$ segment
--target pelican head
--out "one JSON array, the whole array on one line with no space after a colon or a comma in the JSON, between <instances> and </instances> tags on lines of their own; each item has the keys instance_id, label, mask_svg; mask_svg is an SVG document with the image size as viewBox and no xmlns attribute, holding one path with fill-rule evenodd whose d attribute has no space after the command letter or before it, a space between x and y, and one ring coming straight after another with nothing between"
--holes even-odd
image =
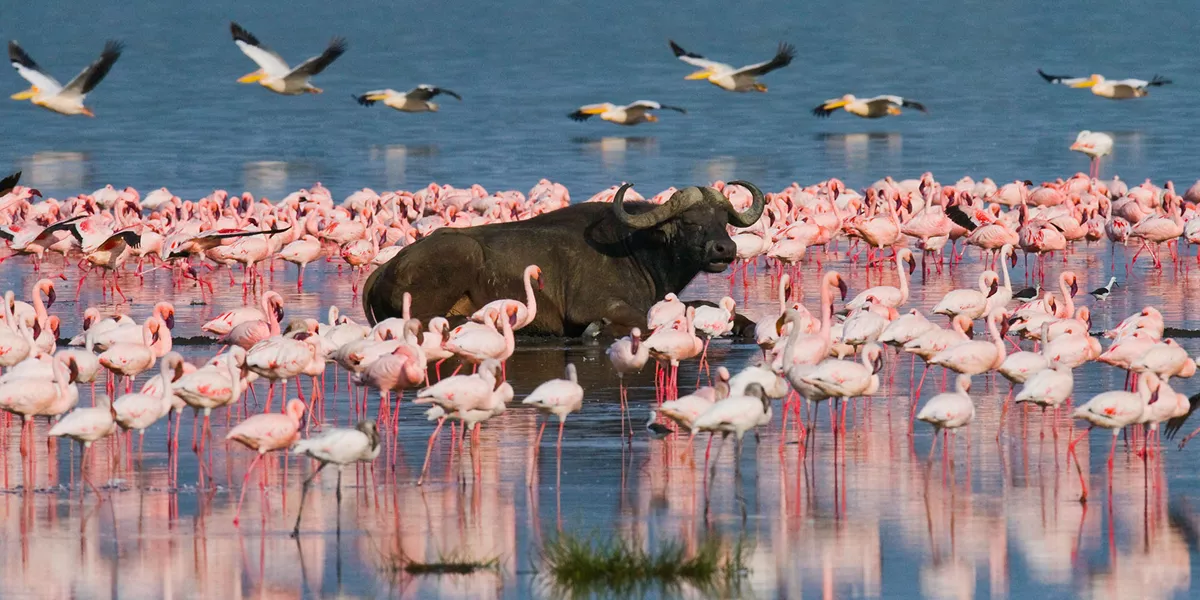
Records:
<instances>
[{"instance_id":1,"label":"pelican head","mask_svg":"<svg viewBox=\"0 0 1200 600\"><path fill-rule=\"evenodd\" d=\"M240 77L237 81L240 83L246 84L258 82L260 83L266 77L266 73L262 68L256 71Z\"/></svg>"},{"instance_id":2,"label":"pelican head","mask_svg":"<svg viewBox=\"0 0 1200 600\"><path fill-rule=\"evenodd\" d=\"M11 99L16 100L27 100L33 98L40 92L36 86L33 86L28 89L17 93L10 96Z\"/></svg>"},{"instance_id":3,"label":"pelican head","mask_svg":"<svg viewBox=\"0 0 1200 600\"><path fill-rule=\"evenodd\" d=\"M712 74L710 69L704 69L685 76L685 80L705 80L710 78Z\"/></svg>"},{"instance_id":4,"label":"pelican head","mask_svg":"<svg viewBox=\"0 0 1200 600\"><path fill-rule=\"evenodd\" d=\"M1104 76L1097 74L1092 74L1087 80L1072 85L1071 87L1078 88L1090 88L1104 81Z\"/></svg>"}]
</instances>

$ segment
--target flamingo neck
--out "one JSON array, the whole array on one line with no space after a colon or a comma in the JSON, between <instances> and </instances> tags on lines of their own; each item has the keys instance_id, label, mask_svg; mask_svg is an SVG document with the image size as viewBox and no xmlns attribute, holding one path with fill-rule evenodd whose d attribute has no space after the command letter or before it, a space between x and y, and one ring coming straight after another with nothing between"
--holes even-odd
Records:
<instances>
[{"instance_id":1,"label":"flamingo neck","mask_svg":"<svg viewBox=\"0 0 1200 600\"><path fill-rule=\"evenodd\" d=\"M532 270L527 269L525 272L524 282L526 295L527 318L529 322L532 322L536 313L537 306L534 292L531 281L533 273Z\"/></svg>"}]
</instances>

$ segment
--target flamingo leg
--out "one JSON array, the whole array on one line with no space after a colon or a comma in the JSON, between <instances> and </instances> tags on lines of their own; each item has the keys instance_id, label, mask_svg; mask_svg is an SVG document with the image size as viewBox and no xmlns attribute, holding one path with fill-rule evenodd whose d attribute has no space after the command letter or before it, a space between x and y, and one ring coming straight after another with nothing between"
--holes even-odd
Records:
<instances>
[{"instance_id":1,"label":"flamingo leg","mask_svg":"<svg viewBox=\"0 0 1200 600\"><path fill-rule=\"evenodd\" d=\"M239 498L238 507L233 520L233 525L238 526L240 519L240 513L246 489L251 474L264 455L261 453L257 453L255 458L249 467L244 477L242 489Z\"/></svg>"},{"instance_id":2,"label":"flamingo leg","mask_svg":"<svg viewBox=\"0 0 1200 600\"><path fill-rule=\"evenodd\" d=\"M298 537L305 499L313 480L329 463L321 462L317 469L303 482L301 499L295 524L291 537L294 538ZM340 486L338 491L339 499L340 505Z\"/></svg>"},{"instance_id":3,"label":"flamingo leg","mask_svg":"<svg viewBox=\"0 0 1200 600\"><path fill-rule=\"evenodd\" d=\"M439 418L438 423L434 431L431 435L427 447L427 451L422 471L417 483L418 486L422 485L426 473L429 465L432 448L436 438L444 424L445 417Z\"/></svg>"}]
</instances>

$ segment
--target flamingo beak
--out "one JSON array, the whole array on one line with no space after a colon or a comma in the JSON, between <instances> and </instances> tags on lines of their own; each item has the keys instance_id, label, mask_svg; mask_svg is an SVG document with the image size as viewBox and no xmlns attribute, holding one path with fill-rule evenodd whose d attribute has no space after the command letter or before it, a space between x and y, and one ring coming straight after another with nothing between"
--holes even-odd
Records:
<instances>
[{"instance_id":1,"label":"flamingo beak","mask_svg":"<svg viewBox=\"0 0 1200 600\"><path fill-rule=\"evenodd\" d=\"M55 290L52 286L47 293L47 297L48 301L46 307L48 309L52 307L56 299L56 294Z\"/></svg>"},{"instance_id":2,"label":"flamingo beak","mask_svg":"<svg viewBox=\"0 0 1200 600\"><path fill-rule=\"evenodd\" d=\"M1009 256L1010 268L1016 268L1018 261L1015 252L1010 252Z\"/></svg>"},{"instance_id":3,"label":"flamingo beak","mask_svg":"<svg viewBox=\"0 0 1200 600\"><path fill-rule=\"evenodd\" d=\"M1153 404L1157 402L1159 398L1159 389L1155 389L1152 393L1149 401L1148 404Z\"/></svg>"},{"instance_id":4,"label":"flamingo beak","mask_svg":"<svg viewBox=\"0 0 1200 600\"><path fill-rule=\"evenodd\" d=\"M873 362L873 374L879 373L883 368L883 359L882 354L877 354Z\"/></svg>"},{"instance_id":5,"label":"flamingo beak","mask_svg":"<svg viewBox=\"0 0 1200 600\"><path fill-rule=\"evenodd\" d=\"M998 290L998 281L993 280L987 297L992 297Z\"/></svg>"},{"instance_id":6,"label":"flamingo beak","mask_svg":"<svg viewBox=\"0 0 1200 600\"><path fill-rule=\"evenodd\" d=\"M641 340L635 336L631 336L631 348L632 352L636 355L639 351L641 343Z\"/></svg>"},{"instance_id":7,"label":"flamingo beak","mask_svg":"<svg viewBox=\"0 0 1200 600\"><path fill-rule=\"evenodd\" d=\"M843 302L846 298L848 293L848 286L842 278L838 277L838 287L841 295L841 299Z\"/></svg>"},{"instance_id":8,"label":"flamingo beak","mask_svg":"<svg viewBox=\"0 0 1200 600\"><path fill-rule=\"evenodd\" d=\"M974 327L973 323L969 325L968 326L965 331L966 335L970 338L974 338Z\"/></svg>"},{"instance_id":9,"label":"flamingo beak","mask_svg":"<svg viewBox=\"0 0 1200 600\"><path fill-rule=\"evenodd\" d=\"M913 257L909 256L906 260L909 267L908 270L910 276L914 273L916 266L916 262Z\"/></svg>"},{"instance_id":10,"label":"flamingo beak","mask_svg":"<svg viewBox=\"0 0 1200 600\"><path fill-rule=\"evenodd\" d=\"M1008 319L1004 319L1001 328L1001 337L1007 336L1009 329L1009 323Z\"/></svg>"},{"instance_id":11,"label":"flamingo beak","mask_svg":"<svg viewBox=\"0 0 1200 600\"><path fill-rule=\"evenodd\" d=\"M173 329L175 324L175 312L171 312L166 315L165 322L168 329Z\"/></svg>"},{"instance_id":12,"label":"flamingo beak","mask_svg":"<svg viewBox=\"0 0 1200 600\"><path fill-rule=\"evenodd\" d=\"M539 291L544 289L544 281L541 276L541 272L539 271L536 276L535 278L538 284L538 289Z\"/></svg>"}]
</instances>

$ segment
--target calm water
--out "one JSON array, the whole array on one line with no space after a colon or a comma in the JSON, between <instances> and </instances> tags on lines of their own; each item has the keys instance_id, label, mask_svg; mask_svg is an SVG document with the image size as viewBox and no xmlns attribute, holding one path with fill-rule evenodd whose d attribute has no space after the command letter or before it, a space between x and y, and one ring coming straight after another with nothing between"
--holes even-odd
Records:
<instances>
[{"instance_id":1,"label":"calm water","mask_svg":"<svg viewBox=\"0 0 1200 600\"><path fill-rule=\"evenodd\" d=\"M1104 171L1132 180L1196 179L1188 135L1198 88L1192 42L1200 31L1194 1L1175 0L1138 8L1091 2L931 2L843 1L722 3L704 0L687 4L627 1L556 6L534 1L421 3L365 0L350 7L322 1L169 3L66 1L6 6L4 38L17 38L39 63L64 82L97 56L106 36L124 39L129 48L90 99L98 118L67 118L7 99L0 103L5 143L0 149L0 164L22 169L47 194L73 194L109 183L145 189L165 185L187 199L220 187L276 197L319 179L339 195L364 186L387 190L436 182L527 190L542 176L562 182L579 198L626 179L648 190L736 176L774 188L838 175L852 185L931 170L940 178L1049 179L1086 169L1086 157L1065 150L1081 128L1113 132L1117 146ZM286 98L234 80L256 68L229 39L228 19L236 19L293 64L318 53L335 33L349 38L349 51L316 80L324 95ZM781 39L797 45L798 57L790 67L767 76L768 94L735 94L682 78L691 71L666 47L668 37L701 54L739 65L767 60ZM1037 67L1053 73L1148 78L1158 72L1176 81L1139 101L1114 102L1042 82ZM825 121L808 114L818 102L850 92L862 96L893 92L925 102L931 113L871 122L840 113ZM622 103L642 98L685 106L689 115L665 114L659 123L626 129L603 122L574 123L564 116L580 104L609 100ZM465 100L444 99L441 113L414 115L358 106L349 95L383 87L407 89L422 81L457 90ZM24 89L25 82L11 71L2 77L6 95Z\"/></svg>"},{"instance_id":2,"label":"calm water","mask_svg":"<svg viewBox=\"0 0 1200 600\"><path fill-rule=\"evenodd\" d=\"M745 177L771 190L837 175L858 187L885 175L1047 180L1086 168L1086 159L1065 150L1080 128L1110 131L1118 144L1103 170L1131 181L1197 178L1182 122L1193 114L1195 6L1183 1L1133 8L1074 2L782 3L655 4L626 2L563 8L521 0L504 4L356 2L352 11L333 3L307 1L249 8L234 2L89 4L72 0L5 7L7 28L46 69L65 81L96 56L106 36L123 38L129 49L89 101L98 118L64 118L12 101L0 101L0 164L24 169L29 182L59 197L109 184L166 187L187 198L222 187L276 197L320 179L339 196L359 187L416 188L430 181L527 190L541 176L564 182L579 199L620 180L636 181L643 192L719 178ZM617 388L600 346L523 344L509 366L518 398L574 360L588 391L586 408L567 423L560 481L552 445L545 445L535 469L528 467L536 416L517 407L485 426L481 442L482 486L471 483L466 456L451 463L447 441L438 443L431 485L413 486L431 425L405 403L394 472L378 462L375 480L348 470L339 538L331 473L319 479L299 544L287 538L308 461L272 462L266 506L251 488L241 529L230 524L250 451L214 445L217 491L197 492L185 416L178 493L169 493L164 424L149 430L140 462L120 467L115 443L98 444L94 479L111 482L103 504L53 486L77 482L78 449L61 443L49 460L38 424L38 472L22 471L15 425L3 430L0 505L0 597L525 597L555 595L536 571L540 542L556 532L613 533L651 545L670 539L693 545L713 535L747 544L750 569L738 595L757 597L1187 598L1200 556L1181 523L1200 523L1200 486L1193 447L1147 463L1120 451L1111 502L1104 485L1105 434L1079 450L1090 474L1093 502L1080 506L1078 479L1063 457L1069 424L1016 414L999 444L995 440L1004 382L975 381L979 415L953 467L924 463L932 436L923 426L908 437L909 362L888 360L893 382L851 414L850 435L835 447L822 409L819 434L803 460L790 432L781 456L779 417L745 448L737 486L731 445L723 450L715 483L681 458L683 443L637 437L630 449L618 444ZM325 95L283 98L233 80L255 68L228 39L229 18L235 18L293 63L317 53L334 33L349 37L350 51L315 81ZM1150 303L1162 309L1169 325L1199 329L1200 270L1156 272L1140 266L1093 315L1099 329ZM712 58L743 64L766 59L781 39L798 46L796 63L767 77L768 95L736 95L681 78L690 71L665 46L668 37ZM197 306L195 288L173 288L168 272L156 271L142 284L127 274L121 284L134 301L122 308L141 320L163 296L178 305L177 336L198 335L200 323L243 301L237 288ZM288 317L319 316L333 303L361 318L348 279L332 264L309 270L311 288L297 294L293 269L278 262L271 286L287 295ZM1050 72L1174 78L1144 100L1119 103L1045 84L1035 74L1039 66ZM822 121L807 113L820 100L845 94L902 93L928 105L932 113L871 122L840 114ZM567 120L564 113L583 103L642 98L686 106L691 112L634 129ZM425 81L463 93L435 115L409 115L355 105L349 94L380 87L404 89ZM392 577L384 566L399 553L422 561L455 554L500 560L500 570L466 577ZM948 289L975 284L977 269L972 262L915 287L910 305L929 309ZM74 304L76 272L58 286L64 335L75 334L84 307L102 302L93 280ZM1069 259L1085 291L1106 281L1107 248L1081 249ZM1090 365L1077 372L1077 398L1121 386L1122 372ZM775 297L764 278L735 296L752 319L769 313ZM0 283L24 296L38 277L16 260L0 264ZM341 425L349 419L347 391L329 372L327 418ZM754 359L756 347L725 342L714 345L714 362L739 367ZM650 373L633 381L634 419L643 421L653 393ZM724 278L699 278L688 296L714 300L728 291ZM852 293L869 285L861 270L831 256L825 264L848 275ZM179 346L190 361L215 354L216 346ZM680 377L685 393L698 376L690 364ZM5 94L25 88L9 71ZM214 435L228 429L218 412Z\"/></svg>"},{"instance_id":3,"label":"calm water","mask_svg":"<svg viewBox=\"0 0 1200 600\"><path fill-rule=\"evenodd\" d=\"M171 494L163 424L153 427L130 469L113 441L98 443L93 478L108 483L103 504L77 492L78 449L64 442L49 461L38 424L38 472L26 474L18 458L16 424L3 431L3 483L0 495L0 595L7 597L318 597L558 597L550 582L538 575L541 543L561 531L579 535L614 533L650 546L672 539L693 547L709 537L746 544L749 571L735 594L745 597L1187 598L1200 557L1188 530L1200 523L1200 484L1193 464L1197 449L1169 450L1147 463L1119 446L1111 499L1103 470L1109 435L1098 433L1079 449L1092 489L1091 503L1080 505L1078 477L1064 456L1071 423L1017 410L1009 419L1005 436L996 442L999 407L1008 385L977 376L973 392L980 414L959 440L955 463L925 462L932 434L921 426L909 437L909 360L889 358L884 390L849 413L849 435L835 447L824 408L803 463L793 430L782 447L779 414L757 444L748 436L738 478L731 444L722 449L715 482L684 457L685 439L656 441L639 434L629 449L620 444L616 382L598 345L522 343L508 367L519 398L575 361L587 393L585 409L567 422L560 475L552 441L545 443L535 468L529 465L537 423L534 412L517 407L485 425L478 450L483 481L472 483L469 453L452 460L446 436L436 445L430 484L414 486L430 425L411 403L403 406L394 471L386 454L376 463L375 478L349 469L339 537L332 472L318 481L298 544L288 538L302 480L311 467L304 460L270 461L268 494L249 490L241 529L231 525L241 479L253 455L240 447L212 446L216 490L196 491L197 463L187 444L191 415L184 417L178 491ZM1171 271L1160 273L1139 266L1106 303L1095 305L1098 328L1149 303L1162 307L1169 323L1196 328L1193 299L1200 290L1200 269ZM227 288L205 305L189 305L195 290L173 288L166 271L151 272L144 285L128 274L121 285L134 300L123 308L141 319L159 297L173 298L178 308L177 336L195 335L203 321L242 301L239 287ZM361 315L351 302L350 281L332 264L321 264L304 294L294 289L294 269L277 267L270 286L286 293L288 317L318 316L333 302ZM500 560L499 571L452 578L393 576L385 566L398 555L429 561L451 555ZM911 305L927 309L950 288L974 284L976 269L969 261L946 276L915 284ZM77 331L81 307L101 302L93 283L73 305L74 269L69 267L55 307L67 333ZM1076 398L1121 387L1123 372L1090 364L1076 372ZM1066 265L1081 275L1084 290L1107 275L1107 250L1081 248ZM755 319L774 309L766 278L735 288L742 310ZM344 377L329 369L327 422L345 424L350 418ZM757 347L718 341L711 359L737 369L754 359ZM641 423L654 399L650 372L631 381L633 418ZM723 276L700 277L687 296L715 298L729 291ZM849 275L852 293L869 285L862 270L831 254L824 263ZM15 289L28 290L34 279L7 262L0 272ZM205 360L216 346L176 346L191 360ZM698 377L691 363L681 371L685 392ZM220 410L213 419L218 440L228 427ZM935 394L939 376L932 374L921 399ZM1176 389L1194 393L1195 384L1183 380ZM1198 340L1184 339L1184 346L1196 353Z\"/></svg>"}]
</instances>

